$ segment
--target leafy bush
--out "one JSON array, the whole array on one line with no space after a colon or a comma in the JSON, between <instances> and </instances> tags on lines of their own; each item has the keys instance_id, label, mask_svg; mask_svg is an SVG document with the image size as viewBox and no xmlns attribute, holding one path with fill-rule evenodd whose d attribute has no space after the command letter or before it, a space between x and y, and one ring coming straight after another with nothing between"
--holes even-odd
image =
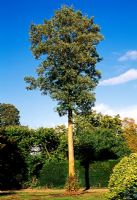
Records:
<instances>
[{"instance_id":1,"label":"leafy bush","mask_svg":"<svg viewBox=\"0 0 137 200\"><path fill-rule=\"evenodd\" d=\"M113 200L124 200L122 199L129 200L136 200L137 198L137 154L133 153L135 154L132 154L128 157L124 157L114 168L113 173L110 178L109 184L109 188L108 199Z\"/></svg>"},{"instance_id":2,"label":"leafy bush","mask_svg":"<svg viewBox=\"0 0 137 200\"><path fill-rule=\"evenodd\" d=\"M0 133L0 189L4 190L11 189L17 189L21 188L23 184L27 178L27 171L28 173L27 167L24 156L23 155L21 151L18 147L15 141L10 141L5 137L3 137Z\"/></svg>"},{"instance_id":3,"label":"leafy bush","mask_svg":"<svg viewBox=\"0 0 137 200\"><path fill-rule=\"evenodd\" d=\"M112 171L114 167L118 162L118 160L110 160L108 161L98 161L90 164L89 173L89 178L91 187L95 187L99 188L104 187L108 187L108 184L110 176L112 173Z\"/></svg>"},{"instance_id":4,"label":"leafy bush","mask_svg":"<svg viewBox=\"0 0 137 200\"><path fill-rule=\"evenodd\" d=\"M9 126L2 129L0 129L0 188L1 187L9 189L13 189L21 187L26 187L26 182L27 182L32 179L29 175L33 175L31 171L35 168L33 167L32 169L32 165L35 166L33 161L33 163L32 163L34 155L33 157L31 154L31 150L34 144L34 130L29 129L28 127L18 126ZM13 184L13 179L15 183L17 184ZM4 144L2 145L1 144L4 142ZM1 146L3 146L3 148L1 148Z\"/></svg>"},{"instance_id":5,"label":"leafy bush","mask_svg":"<svg viewBox=\"0 0 137 200\"><path fill-rule=\"evenodd\" d=\"M3 131L3 136L7 137L8 139L8 140L16 142L16 143L18 147L21 151L25 158L27 159L27 158L31 151L32 145L33 147L34 139L34 130L27 128L29 127L21 126L8 126L7 128L6 126L4 133Z\"/></svg>"}]
</instances>

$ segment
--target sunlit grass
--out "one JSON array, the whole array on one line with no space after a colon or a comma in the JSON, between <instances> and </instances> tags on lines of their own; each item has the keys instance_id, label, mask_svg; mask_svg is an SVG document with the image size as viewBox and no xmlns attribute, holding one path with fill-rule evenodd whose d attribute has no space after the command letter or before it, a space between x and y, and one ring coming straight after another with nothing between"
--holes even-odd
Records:
<instances>
[{"instance_id":1,"label":"sunlit grass","mask_svg":"<svg viewBox=\"0 0 137 200\"><path fill-rule=\"evenodd\" d=\"M64 191L66 190L50 190L46 189L44 190L26 189L28 190L12 191L11 191L0 193L0 199L7 200L105 200L105 194L107 190L105 189L92 189L88 191L84 191L84 193L82 190L76 194L69 194Z\"/></svg>"}]
</instances>

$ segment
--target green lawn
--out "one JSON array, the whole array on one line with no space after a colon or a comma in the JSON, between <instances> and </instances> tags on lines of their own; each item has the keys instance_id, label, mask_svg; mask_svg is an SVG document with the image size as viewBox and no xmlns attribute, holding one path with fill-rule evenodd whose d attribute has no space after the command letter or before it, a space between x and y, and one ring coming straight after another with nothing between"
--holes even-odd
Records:
<instances>
[{"instance_id":1,"label":"green lawn","mask_svg":"<svg viewBox=\"0 0 137 200\"><path fill-rule=\"evenodd\" d=\"M71 194L73 195L68 194L63 190L44 190L45 189L41 190L30 189L26 190L14 191L1 192L0 195L0 199L7 200L105 200L105 197L104 197L107 190L105 189L92 189L88 191L82 192L84 191L81 191L77 194Z\"/></svg>"}]
</instances>

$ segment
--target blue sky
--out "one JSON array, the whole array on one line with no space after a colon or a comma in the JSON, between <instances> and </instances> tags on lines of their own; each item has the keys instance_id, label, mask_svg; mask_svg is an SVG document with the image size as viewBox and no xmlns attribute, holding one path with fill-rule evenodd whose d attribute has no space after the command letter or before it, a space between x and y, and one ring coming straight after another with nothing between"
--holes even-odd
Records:
<instances>
[{"instance_id":1,"label":"blue sky","mask_svg":"<svg viewBox=\"0 0 137 200\"><path fill-rule=\"evenodd\" d=\"M60 118L55 111L56 103L51 100L48 96L43 96L37 91L25 91L24 75L35 75L35 69L38 63L34 58L30 50L29 33L30 24L33 22L38 23L43 23L44 18L49 19L54 15L54 11L60 8L64 4L69 6L73 5L76 10L79 9L86 15L90 17L94 15L95 22L101 26L101 31L105 38L97 48L99 53L103 59L102 63L97 64L97 68L102 72L102 78L99 85L96 90L96 109L106 114L110 114L114 115L120 113L122 117L133 117L137 122L137 11L136 13L137 4L137 0L65 0L25 0L21 1L15 0L1 0L0 3L0 103L12 103L20 110L21 122L24 125L29 125L30 127L49 126L65 123L67 122L66 117Z\"/></svg>"}]
</instances>

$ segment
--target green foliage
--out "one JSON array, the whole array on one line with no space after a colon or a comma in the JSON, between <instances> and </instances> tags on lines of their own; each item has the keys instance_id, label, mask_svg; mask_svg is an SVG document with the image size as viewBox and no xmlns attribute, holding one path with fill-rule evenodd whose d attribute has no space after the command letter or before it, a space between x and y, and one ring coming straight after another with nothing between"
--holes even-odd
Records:
<instances>
[{"instance_id":1,"label":"green foliage","mask_svg":"<svg viewBox=\"0 0 137 200\"><path fill-rule=\"evenodd\" d=\"M109 190L108 199L113 200L121 200L125 199L130 200L136 200L137 198L137 154L133 153L135 154L132 154L128 157L124 157L115 167L113 171L113 173L110 178L109 185Z\"/></svg>"},{"instance_id":2,"label":"green foliage","mask_svg":"<svg viewBox=\"0 0 137 200\"><path fill-rule=\"evenodd\" d=\"M44 20L44 23L36 25L34 23L31 27L30 33L31 47L32 52L36 59L41 58L41 63L37 69L37 78L31 77L26 77L25 80L29 85L28 85L27 89L34 89L38 88L42 94L49 94L51 98L57 100L58 104L57 110L60 115L64 115L67 114L68 110L73 110L77 112L85 112L90 110L94 103L95 99L94 95L93 90L96 86L98 82L100 77L100 73L95 67L96 63L97 63L101 60L96 50L96 45L101 41L103 37L100 33L100 29L98 25L94 24L93 18L88 19L87 17L82 15L80 11L75 12L72 8L64 6L60 10L56 11L54 16L49 20Z\"/></svg>"},{"instance_id":3,"label":"green foliage","mask_svg":"<svg viewBox=\"0 0 137 200\"><path fill-rule=\"evenodd\" d=\"M59 140L59 136L56 134L55 129L51 128L40 128L35 131L35 147L37 148L37 152L40 152L45 158L49 159L50 157L55 151L58 147L60 142Z\"/></svg>"},{"instance_id":4,"label":"green foliage","mask_svg":"<svg viewBox=\"0 0 137 200\"><path fill-rule=\"evenodd\" d=\"M19 126L8 126L7 128L6 126L4 133L2 134L7 137L9 141L13 141L16 142L16 143L18 147L21 151L24 156L24 157L28 158L27 157L30 153L33 146L34 140L34 130L27 128L29 127Z\"/></svg>"},{"instance_id":5,"label":"green foliage","mask_svg":"<svg viewBox=\"0 0 137 200\"><path fill-rule=\"evenodd\" d=\"M20 187L24 187L25 182L28 182L29 178L31 180L33 176L33 173L35 164L32 168L32 164L34 157L35 156L31 155L34 144L35 139L34 135L35 131L28 128L29 127L17 126L7 126L9 127L5 127L2 131L1 129L0 135L2 138L6 138L9 144L13 144L17 146L16 147L19 153L14 154L12 158L12 155L9 153L10 158L12 159L13 159L12 164L9 164L11 163L10 159L7 158L6 164L7 166L6 170L10 172L12 170L11 176L8 175L8 173L6 174L10 177L12 177L13 181L16 176L14 176L14 169L17 171L16 169L17 165L16 167L17 164L21 170L23 166L24 168L24 172L23 169L20 173L20 176L24 178L23 179L22 184L20 181ZM22 166L19 164L18 163L21 157L24 163ZM7 185L8 183L10 188L10 184L7 180ZM15 173L15 174L18 173L16 171ZM2 155L4 155L3 152ZM17 161L16 159L17 157ZM8 146L7 147L8 149ZM12 168L11 166L12 165Z\"/></svg>"},{"instance_id":6,"label":"green foliage","mask_svg":"<svg viewBox=\"0 0 137 200\"><path fill-rule=\"evenodd\" d=\"M100 188L106 187L108 186L108 182L111 174L112 174L112 171L114 167L118 162L120 160L109 160L107 161L98 161L90 164L89 171L89 176L91 187L95 187Z\"/></svg>"},{"instance_id":7,"label":"green foliage","mask_svg":"<svg viewBox=\"0 0 137 200\"><path fill-rule=\"evenodd\" d=\"M9 126L5 128L5 130L0 134L4 137L8 138L8 141L16 143L17 146L24 158L27 168L26 186L34 185L35 180L39 177L39 174L44 162L45 162L45 159L50 159L53 155L52 156L53 153L57 148L59 144L59 139L57 134L56 136L55 130L52 128L41 128L37 130L33 130L28 128L29 127L17 126Z\"/></svg>"},{"instance_id":8,"label":"green foliage","mask_svg":"<svg viewBox=\"0 0 137 200\"><path fill-rule=\"evenodd\" d=\"M63 188L65 184L68 177L67 178L68 166L68 161L58 161L56 158L55 160L47 161L45 163L41 171L40 176L38 182L39 182L39 186L53 188ZM118 161L112 160L111 161L103 162L95 162L89 165L89 176L91 187L107 187L110 175L112 172L112 170L115 165ZM85 187L85 170L84 168L79 161L76 161L75 164L77 177L79 182L79 186L81 187Z\"/></svg>"},{"instance_id":9,"label":"green foliage","mask_svg":"<svg viewBox=\"0 0 137 200\"><path fill-rule=\"evenodd\" d=\"M113 159L117 159L124 156L129 154L130 152L130 151L127 146L125 142L124 137L120 134L116 134L115 130L111 129L104 128L99 128L95 131L94 138L94 142L95 140L94 147L96 149L97 155L99 159L100 160Z\"/></svg>"},{"instance_id":10,"label":"green foliage","mask_svg":"<svg viewBox=\"0 0 137 200\"><path fill-rule=\"evenodd\" d=\"M29 187L34 187L38 186L39 182L38 184L38 180L40 173L41 170L45 161L45 157L44 159L43 156L41 154L37 153L35 154L29 155L27 159L27 164L28 172L26 181L24 185L26 188Z\"/></svg>"},{"instance_id":11,"label":"green foliage","mask_svg":"<svg viewBox=\"0 0 137 200\"><path fill-rule=\"evenodd\" d=\"M25 169L24 174L22 171L21 173L24 178L24 182L22 182L22 186L25 187L31 186L31 187L38 184L37 180L39 176L40 171L43 166L43 163L45 163L45 160L49 160L53 159L53 157L57 158L60 160L67 157L66 153L64 156L64 152L65 150L67 145L66 140L63 140L64 136L64 131L66 131L64 127L59 127L55 129L51 128L42 128L35 130L29 129L28 127L18 126L9 126L4 128L3 128L0 133L0 137L8 138L6 139L10 144L15 143L18 150L23 159L25 166L24 171ZM10 169L8 169L8 165L9 167L11 166L10 161L7 157L7 169L10 173ZM0 144L0 148L2 148L3 144ZM15 165L13 168L17 169L16 168ZM11 173L11 177L13 174L15 173ZM16 159L15 162L16 164Z\"/></svg>"},{"instance_id":12,"label":"green foliage","mask_svg":"<svg viewBox=\"0 0 137 200\"><path fill-rule=\"evenodd\" d=\"M80 160L84 164L90 163L91 161L100 160L117 159L130 153L130 151L127 146L124 138L122 134L122 124L120 119L119 116L112 117L107 115L103 115L94 111L94 112L84 116L82 115L77 115L75 118L75 152L76 158Z\"/></svg>"},{"instance_id":13,"label":"green foliage","mask_svg":"<svg viewBox=\"0 0 137 200\"><path fill-rule=\"evenodd\" d=\"M18 109L13 105L11 104L0 103L0 127L5 127L11 125L18 125L20 124L19 119L20 118Z\"/></svg>"},{"instance_id":14,"label":"green foliage","mask_svg":"<svg viewBox=\"0 0 137 200\"><path fill-rule=\"evenodd\" d=\"M90 183L89 165L94 161L102 161L112 159L117 159L130 153L130 151L127 146L125 142L124 138L122 134L121 135L122 131L121 121L118 116L114 117L104 116L95 112L85 116L79 115L81 116L77 116L75 126L75 155L76 159L80 161L85 170L86 189L89 189L92 182Z\"/></svg>"},{"instance_id":15,"label":"green foliage","mask_svg":"<svg viewBox=\"0 0 137 200\"><path fill-rule=\"evenodd\" d=\"M63 125L55 127L55 134L57 135L59 139L59 143L58 147L54 153L55 158L57 158L59 160L63 160L63 161L68 159L68 151L67 136L67 128Z\"/></svg>"},{"instance_id":16,"label":"green foliage","mask_svg":"<svg viewBox=\"0 0 137 200\"><path fill-rule=\"evenodd\" d=\"M18 147L16 142L14 141L8 140L8 138L3 136L1 136L5 134L1 134L1 132L4 132L4 130L1 130L0 132L0 188L1 190L8 189L17 189L21 188L24 182L27 178L27 167L24 156L23 155L21 151Z\"/></svg>"},{"instance_id":17,"label":"green foliage","mask_svg":"<svg viewBox=\"0 0 137 200\"><path fill-rule=\"evenodd\" d=\"M107 115L102 115L101 118L101 122L100 120L101 124L100 124L102 128L107 128L112 130L115 131L116 134L118 134L122 133L122 120L121 120L119 115L114 116L114 117Z\"/></svg>"},{"instance_id":18,"label":"green foliage","mask_svg":"<svg viewBox=\"0 0 137 200\"><path fill-rule=\"evenodd\" d=\"M45 162L45 163L41 171L40 178L40 186L43 186L51 188L52 187L64 187L65 182L67 178L68 164L68 162L59 162L55 159L56 160L52 160L49 162L50 161Z\"/></svg>"},{"instance_id":19,"label":"green foliage","mask_svg":"<svg viewBox=\"0 0 137 200\"><path fill-rule=\"evenodd\" d=\"M78 133L82 131L86 132L90 130L94 130L97 126L98 127L102 129L110 129L116 134L121 134L122 132L122 121L119 116L119 115L114 116L114 117L107 115L103 115L100 113L95 112L97 111L93 111L85 115L76 115L75 118L75 124L76 130Z\"/></svg>"},{"instance_id":20,"label":"green foliage","mask_svg":"<svg viewBox=\"0 0 137 200\"><path fill-rule=\"evenodd\" d=\"M21 181L22 186L30 186L32 187L40 185L46 185L49 187L62 187L65 183L67 178L68 166L67 160L68 156L67 143L67 129L63 126L56 127L55 129L51 128L41 128L37 130L32 130L27 127L17 126L8 126L1 131L0 136L7 138L9 143L15 143L18 150L23 160L25 167L25 171L21 172L24 179L22 183ZM92 162L96 160L104 160L112 158L117 158L123 156L127 151L126 147L125 147L122 135L116 134L110 129L103 129L98 127L94 127L94 129L89 128L89 127L85 129L81 127L81 132L75 132L75 152L76 158L80 160L80 163L76 162L76 171L78 172L81 186L85 186L85 167L88 161L88 164L92 163L92 165L89 165L89 177L91 186L106 186L110 172L109 167L105 167L103 163L95 166ZM7 158L7 166L10 166L10 162ZM61 176L57 176L58 173ZM0 146L2 149L2 144ZM43 165L46 167L44 169ZM46 160L46 164L44 164ZM24 185L24 181L26 182Z\"/></svg>"},{"instance_id":21,"label":"green foliage","mask_svg":"<svg viewBox=\"0 0 137 200\"><path fill-rule=\"evenodd\" d=\"M118 158L123 156L129 154L130 152L126 144L122 135L116 135L114 131L113 133L113 130L104 128L95 128L94 130L90 129L83 133L83 130L77 134L76 142L76 146L75 151L76 149L76 155L77 159L80 159L83 164L89 163L89 162L97 160L101 160L118 159Z\"/></svg>"}]
</instances>

